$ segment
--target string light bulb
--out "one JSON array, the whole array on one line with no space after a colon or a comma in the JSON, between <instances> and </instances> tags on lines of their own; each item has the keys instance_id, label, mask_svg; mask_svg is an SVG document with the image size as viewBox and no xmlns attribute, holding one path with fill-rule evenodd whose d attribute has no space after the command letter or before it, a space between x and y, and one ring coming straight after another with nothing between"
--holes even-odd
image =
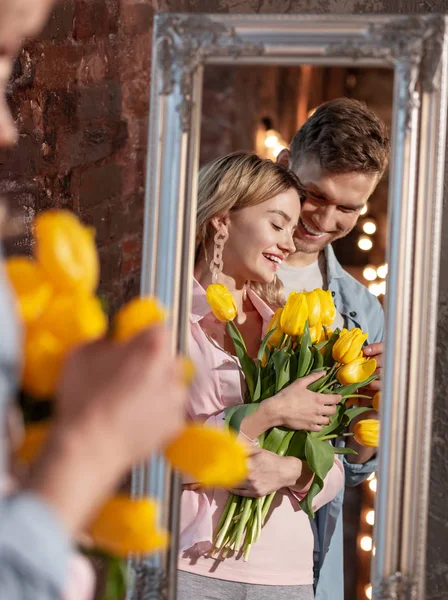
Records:
<instances>
[{"instance_id":1,"label":"string light bulb","mask_svg":"<svg viewBox=\"0 0 448 600\"><path fill-rule=\"evenodd\" d=\"M365 251L369 251L372 248L373 244L372 240L368 237L364 236L361 236L358 241L358 246L361 250Z\"/></svg>"},{"instance_id":2,"label":"string light bulb","mask_svg":"<svg viewBox=\"0 0 448 600\"><path fill-rule=\"evenodd\" d=\"M364 268L363 273L363 277L368 281L374 281L377 277L377 271L374 266L369 265Z\"/></svg>"},{"instance_id":3,"label":"string light bulb","mask_svg":"<svg viewBox=\"0 0 448 600\"><path fill-rule=\"evenodd\" d=\"M377 482L376 478L374 479L372 479L369 483L369 487L371 490L371 491L375 493L377 490Z\"/></svg>"},{"instance_id":4,"label":"string light bulb","mask_svg":"<svg viewBox=\"0 0 448 600\"><path fill-rule=\"evenodd\" d=\"M375 223L372 221L366 221L363 225L363 230L366 234L371 235L375 233L377 228Z\"/></svg>"},{"instance_id":5,"label":"string light bulb","mask_svg":"<svg viewBox=\"0 0 448 600\"><path fill-rule=\"evenodd\" d=\"M374 510L369 510L366 514L366 515L365 519L368 524L372 526L374 525L375 515L375 514Z\"/></svg>"},{"instance_id":6,"label":"string light bulb","mask_svg":"<svg viewBox=\"0 0 448 600\"><path fill-rule=\"evenodd\" d=\"M360 214L362 216L366 214L367 214L368 210L368 206L366 203L365 206L361 209Z\"/></svg>"},{"instance_id":7,"label":"string light bulb","mask_svg":"<svg viewBox=\"0 0 448 600\"><path fill-rule=\"evenodd\" d=\"M384 279L386 278L388 271L388 265L386 264L382 264L384 265L380 265L377 269L377 274L379 278Z\"/></svg>"},{"instance_id":8,"label":"string light bulb","mask_svg":"<svg viewBox=\"0 0 448 600\"><path fill-rule=\"evenodd\" d=\"M361 538L360 542L360 546L363 551L369 552L372 550L373 544L372 536L366 535Z\"/></svg>"},{"instance_id":9,"label":"string light bulb","mask_svg":"<svg viewBox=\"0 0 448 600\"><path fill-rule=\"evenodd\" d=\"M380 287L378 283L371 283L368 287L370 293L378 297L381 293Z\"/></svg>"},{"instance_id":10,"label":"string light bulb","mask_svg":"<svg viewBox=\"0 0 448 600\"><path fill-rule=\"evenodd\" d=\"M365 586L365 595L368 600L371 600L372 598L372 587L370 584Z\"/></svg>"}]
</instances>

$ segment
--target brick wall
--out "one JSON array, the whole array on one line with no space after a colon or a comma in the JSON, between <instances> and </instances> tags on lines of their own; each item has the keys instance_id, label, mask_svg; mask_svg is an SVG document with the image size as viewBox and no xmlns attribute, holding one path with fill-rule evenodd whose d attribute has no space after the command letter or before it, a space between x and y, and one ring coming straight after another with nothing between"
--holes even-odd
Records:
<instances>
[{"instance_id":1,"label":"brick wall","mask_svg":"<svg viewBox=\"0 0 448 600\"><path fill-rule=\"evenodd\" d=\"M20 55L10 86L10 102L20 133L19 147L0 153L0 193L6 195L13 210L23 213L28 227L35 213L47 207L67 207L74 210L87 222L96 228L102 264L101 293L105 295L113 309L124 299L138 292L142 229L144 170L148 105L150 55L153 9L150 2L128 2L116 0L66 0L57 6L47 27L38 40L30 43ZM8 250L29 252L29 230L24 237L15 241Z\"/></svg>"}]
</instances>

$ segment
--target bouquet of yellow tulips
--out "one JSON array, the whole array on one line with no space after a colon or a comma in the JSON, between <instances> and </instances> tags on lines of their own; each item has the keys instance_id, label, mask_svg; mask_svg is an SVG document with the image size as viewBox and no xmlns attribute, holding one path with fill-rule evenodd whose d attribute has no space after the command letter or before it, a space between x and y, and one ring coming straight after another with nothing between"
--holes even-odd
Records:
<instances>
[{"instance_id":1,"label":"bouquet of yellow tulips","mask_svg":"<svg viewBox=\"0 0 448 600\"><path fill-rule=\"evenodd\" d=\"M151 297L133 299L121 309L110 324L101 301L95 294L99 279L99 260L92 230L82 224L74 214L64 210L51 210L39 214L34 223L34 258L12 257L6 261L6 272L14 289L17 308L25 328L23 377L19 400L26 424L25 435L16 458L24 463L32 462L39 453L47 437L50 428L57 382L66 357L76 346L109 335L117 344L126 341L147 327L165 321L168 313ZM150 499L133 499L120 495L110 499L100 511L87 532L92 544L86 554L101 554L108 562L108 579L103 600L122 600L125 592L126 558L127 553L150 553L164 548L168 543L168 534L157 526L157 503ZM165 450L165 456L172 466L206 486L229 486L237 484L246 476L247 451L237 441L236 434L189 424ZM184 377L187 386L194 375L191 362L184 359Z\"/></svg>"},{"instance_id":2,"label":"bouquet of yellow tulips","mask_svg":"<svg viewBox=\"0 0 448 600\"><path fill-rule=\"evenodd\" d=\"M322 371L322 377L308 388L314 392L340 394L343 399L329 423L318 432L296 431L275 427L259 437L260 447L280 455L294 456L307 462L314 474L311 487L299 507L310 516L314 517L312 502L317 493L323 488L324 480L334 462L334 454L356 453L353 449L335 447L328 441L343 435L351 420L371 408L350 406L347 400L363 397L355 392L375 379L376 360L363 357L362 348L369 335L359 329L331 331L330 327L335 319L336 311L330 291L318 289L311 292L291 293L284 307L277 310L273 316L259 350L256 361L249 357L242 337L234 321L238 311L230 293L222 284L212 284L207 289L207 298L215 317L225 322L247 384L245 403L225 409L227 427L238 432L243 419L257 409L260 402L273 396L294 381L316 371ZM275 494L260 499L246 498L231 494L215 533L213 554L225 557L229 551L242 552L247 561L251 547L258 539ZM359 421L355 438L362 443L367 437L371 443L378 434L378 426L369 426L368 421Z\"/></svg>"}]
</instances>

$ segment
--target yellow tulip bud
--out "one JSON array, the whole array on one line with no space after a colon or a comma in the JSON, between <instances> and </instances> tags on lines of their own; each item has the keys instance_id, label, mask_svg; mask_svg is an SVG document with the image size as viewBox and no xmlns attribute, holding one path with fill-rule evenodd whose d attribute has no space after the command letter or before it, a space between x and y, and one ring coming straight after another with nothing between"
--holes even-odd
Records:
<instances>
[{"instance_id":1,"label":"yellow tulip bud","mask_svg":"<svg viewBox=\"0 0 448 600\"><path fill-rule=\"evenodd\" d=\"M37 216L34 225L35 229L36 249L35 255L46 276L56 288L62 291L82 290L88 293L93 293L97 288L99 277L99 259L91 229L84 226L74 214L66 210L48 210Z\"/></svg>"},{"instance_id":2,"label":"yellow tulip bud","mask_svg":"<svg viewBox=\"0 0 448 600\"><path fill-rule=\"evenodd\" d=\"M267 345L270 349L271 348L277 347L280 343L284 335L280 325L281 315L283 310L284 309L280 308L276 310L271 319L266 330L266 334L274 329L274 333L272 333L268 340Z\"/></svg>"},{"instance_id":3,"label":"yellow tulip bud","mask_svg":"<svg viewBox=\"0 0 448 600\"><path fill-rule=\"evenodd\" d=\"M308 306L305 295L304 293L291 292L281 314L280 321L281 327L284 333L291 336L295 336L302 335L308 318Z\"/></svg>"},{"instance_id":4,"label":"yellow tulip bud","mask_svg":"<svg viewBox=\"0 0 448 600\"><path fill-rule=\"evenodd\" d=\"M48 421L33 423L26 426L23 441L16 453L16 458L24 462L29 463L33 462L38 456L48 436L50 424Z\"/></svg>"},{"instance_id":5,"label":"yellow tulip bud","mask_svg":"<svg viewBox=\"0 0 448 600\"><path fill-rule=\"evenodd\" d=\"M310 333L311 341L312 343L316 343L324 340L325 339L324 334L323 325L319 322L316 326L310 328Z\"/></svg>"},{"instance_id":6,"label":"yellow tulip bud","mask_svg":"<svg viewBox=\"0 0 448 600\"><path fill-rule=\"evenodd\" d=\"M343 331L336 342L333 347L332 354L335 361L344 364L348 363L359 357L364 343L367 339L369 333L364 333L358 328L354 328L349 331L343 330Z\"/></svg>"},{"instance_id":7,"label":"yellow tulip bud","mask_svg":"<svg viewBox=\"0 0 448 600\"><path fill-rule=\"evenodd\" d=\"M237 309L233 297L224 284L210 284L206 291L206 297L208 302L215 317L220 321L225 322L231 321L237 316Z\"/></svg>"},{"instance_id":8,"label":"yellow tulip bud","mask_svg":"<svg viewBox=\"0 0 448 600\"><path fill-rule=\"evenodd\" d=\"M380 431L380 422L375 419L366 419L357 422L354 426L353 430L354 434L354 439L360 444L364 446L371 447L378 447Z\"/></svg>"},{"instance_id":9,"label":"yellow tulip bud","mask_svg":"<svg viewBox=\"0 0 448 600\"><path fill-rule=\"evenodd\" d=\"M348 385L356 383L360 383L369 378L376 371L376 360L372 358L356 358L356 359L342 366L336 373L336 377L341 385Z\"/></svg>"},{"instance_id":10,"label":"yellow tulip bud","mask_svg":"<svg viewBox=\"0 0 448 600\"><path fill-rule=\"evenodd\" d=\"M197 482L209 487L219 486L224 487L232 487L243 481L247 473L247 450L237 441L237 437L233 432L209 427L204 427L197 424L192 424L185 427L183 431L165 450L165 456L174 468L193 477Z\"/></svg>"},{"instance_id":11,"label":"yellow tulip bud","mask_svg":"<svg viewBox=\"0 0 448 600\"><path fill-rule=\"evenodd\" d=\"M336 316L336 310L333 299L332 294L330 290L325 291L321 289L317 289L316 291L319 296L321 312L320 313L320 319L323 325L327 327L333 324L334 320Z\"/></svg>"},{"instance_id":12,"label":"yellow tulip bud","mask_svg":"<svg viewBox=\"0 0 448 600\"><path fill-rule=\"evenodd\" d=\"M28 333L25 345L25 360L22 385L25 392L37 399L48 399L53 397L66 353L64 346L53 334L47 331L38 329Z\"/></svg>"},{"instance_id":13,"label":"yellow tulip bud","mask_svg":"<svg viewBox=\"0 0 448 600\"><path fill-rule=\"evenodd\" d=\"M49 282L45 277L44 273L36 261L25 257L16 256L9 259L5 262L6 273L16 294L19 313L25 323L29 324L35 321L43 311L49 302L52 292L52 287Z\"/></svg>"},{"instance_id":14,"label":"yellow tulip bud","mask_svg":"<svg viewBox=\"0 0 448 600\"><path fill-rule=\"evenodd\" d=\"M308 319L309 327L312 328L320 324L321 318L321 307L320 296L317 289L313 291L305 293L305 297L307 302L308 312Z\"/></svg>"},{"instance_id":15,"label":"yellow tulip bud","mask_svg":"<svg viewBox=\"0 0 448 600\"><path fill-rule=\"evenodd\" d=\"M381 399L381 392L376 392L372 399L372 406L374 409L374 410L378 412L379 408L379 404Z\"/></svg>"},{"instance_id":16,"label":"yellow tulip bud","mask_svg":"<svg viewBox=\"0 0 448 600\"><path fill-rule=\"evenodd\" d=\"M155 325L162 324L166 319L167 313L160 303L154 297L139 297L132 300L122 307L115 317L114 324L114 339L118 341L124 341L133 337L148 327Z\"/></svg>"},{"instance_id":17,"label":"yellow tulip bud","mask_svg":"<svg viewBox=\"0 0 448 600\"><path fill-rule=\"evenodd\" d=\"M53 334L64 347L68 349L76 346L102 337L106 334L108 326L108 320L103 310L100 300L94 296L79 293L74 295L58 294L52 298L43 314L39 319L37 324L40 330L46 330Z\"/></svg>"},{"instance_id":18,"label":"yellow tulip bud","mask_svg":"<svg viewBox=\"0 0 448 600\"><path fill-rule=\"evenodd\" d=\"M117 495L105 504L90 526L88 531L96 548L105 552L124 557L129 553L149 553L165 548L168 544L168 533L157 528L157 504L151 499L139 499L133 500L125 495Z\"/></svg>"}]
</instances>

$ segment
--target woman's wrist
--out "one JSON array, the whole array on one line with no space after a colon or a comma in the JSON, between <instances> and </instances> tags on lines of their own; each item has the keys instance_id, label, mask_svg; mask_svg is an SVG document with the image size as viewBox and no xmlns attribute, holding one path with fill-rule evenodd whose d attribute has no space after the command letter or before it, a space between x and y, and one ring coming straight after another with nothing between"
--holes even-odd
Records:
<instances>
[{"instance_id":1,"label":"woman's wrist","mask_svg":"<svg viewBox=\"0 0 448 600\"><path fill-rule=\"evenodd\" d=\"M244 418L241 424L240 429L244 436L254 440L266 431L275 426L272 416L266 404L267 400L261 402L256 411Z\"/></svg>"}]
</instances>

